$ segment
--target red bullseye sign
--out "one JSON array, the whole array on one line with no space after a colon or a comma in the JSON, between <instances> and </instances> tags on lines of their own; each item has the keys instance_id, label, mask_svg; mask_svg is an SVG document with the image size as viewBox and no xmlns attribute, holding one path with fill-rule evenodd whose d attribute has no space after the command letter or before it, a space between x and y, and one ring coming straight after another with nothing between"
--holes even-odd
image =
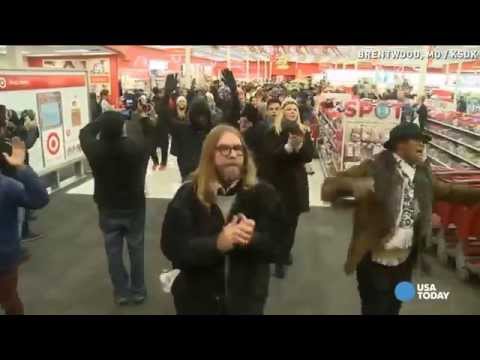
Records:
<instances>
[{"instance_id":1,"label":"red bullseye sign","mask_svg":"<svg viewBox=\"0 0 480 360\"><path fill-rule=\"evenodd\" d=\"M52 155L56 155L59 152L60 148L60 141L59 137L55 132L54 134L53 132L49 134L47 138L47 148L48 152Z\"/></svg>"}]
</instances>

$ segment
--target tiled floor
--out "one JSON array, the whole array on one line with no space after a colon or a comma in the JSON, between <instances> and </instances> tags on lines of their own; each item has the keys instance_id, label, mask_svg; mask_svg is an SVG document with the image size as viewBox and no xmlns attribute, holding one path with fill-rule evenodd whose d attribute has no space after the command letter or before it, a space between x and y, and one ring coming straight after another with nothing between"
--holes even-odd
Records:
<instances>
[{"instance_id":1,"label":"tiled floor","mask_svg":"<svg viewBox=\"0 0 480 360\"><path fill-rule=\"evenodd\" d=\"M149 164L146 180L146 190L147 198L154 199L171 199L180 186L181 180L175 156L169 155L167 167L164 171L152 171L152 163ZM327 203L325 203L320 200L320 189L323 182L324 176L319 163L319 159L314 159L312 164L315 174L309 177L310 199L311 206L317 206L326 207L331 206ZM73 188L67 192L67 194L88 195L93 195L94 188L93 183L93 179L91 179L78 186Z\"/></svg>"},{"instance_id":2,"label":"tiled floor","mask_svg":"<svg viewBox=\"0 0 480 360\"><path fill-rule=\"evenodd\" d=\"M21 268L19 291L28 314L175 314L171 296L162 292L158 279L160 272L171 266L160 250L159 243L162 223L168 201L179 185L179 177L172 157L168 169L162 172L151 173L148 177L148 194L145 240L145 273L149 296L147 302L140 306L118 307L113 304L111 286L108 275L103 241L98 226L97 210L92 198L92 181L88 182L67 192L59 192L53 195L49 206L38 213L39 220L33 224L33 229L44 234L45 238L29 245L33 258ZM320 184L323 180L316 163L317 173L309 179L313 206L311 212L301 215L294 250L294 263L284 280L272 278L266 314L359 314L360 308L355 276L346 276L342 270L352 230L352 210L348 205L327 207L319 201ZM401 314L480 314L480 282L477 278L466 284L457 279L453 268L442 266L432 257L433 272L431 277L416 277L415 281L434 283L439 290L452 292L448 301L413 301L403 307Z\"/></svg>"}]
</instances>

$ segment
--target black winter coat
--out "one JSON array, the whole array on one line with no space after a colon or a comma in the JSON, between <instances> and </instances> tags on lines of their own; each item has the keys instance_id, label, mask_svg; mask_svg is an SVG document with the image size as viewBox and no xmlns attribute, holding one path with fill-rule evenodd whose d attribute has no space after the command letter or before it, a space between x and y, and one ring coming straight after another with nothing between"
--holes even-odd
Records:
<instances>
[{"instance_id":1,"label":"black winter coat","mask_svg":"<svg viewBox=\"0 0 480 360\"><path fill-rule=\"evenodd\" d=\"M177 159L180 172L183 179L190 175L198 166L200 158L203 142L208 133L206 130L196 129L187 121L175 121L171 127L172 139L172 147L174 143L174 152Z\"/></svg>"},{"instance_id":2,"label":"black winter coat","mask_svg":"<svg viewBox=\"0 0 480 360\"><path fill-rule=\"evenodd\" d=\"M175 155L177 159L182 178L184 179L194 171L198 166L200 158L203 142L208 133L212 127L211 113L205 98L203 97L198 97L191 101L186 120L179 120L175 117L169 117L169 127L172 137L172 147L174 147ZM203 117L204 123L199 119Z\"/></svg>"},{"instance_id":3,"label":"black winter coat","mask_svg":"<svg viewBox=\"0 0 480 360\"><path fill-rule=\"evenodd\" d=\"M172 263L174 268L182 270L171 288L176 303L194 302L199 312L204 313L210 312L236 314L247 313L251 303L267 299L270 275L269 265L275 258L283 237L284 212L279 197L271 185L262 182L247 191L237 184L237 195L227 220L229 222L234 214L242 213L256 222L255 234L250 246L246 248L237 248L223 255L217 248L216 243L225 223L220 208L216 205L208 209L200 202L194 191L193 182L187 182L178 191L168 206L163 225L161 243L162 251Z\"/></svg>"},{"instance_id":4,"label":"black winter coat","mask_svg":"<svg viewBox=\"0 0 480 360\"><path fill-rule=\"evenodd\" d=\"M266 134L269 130L269 126L267 120L261 120L256 123L251 127L246 130L243 135L246 143L249 149L253 155L257 169L258 178L265 179L265 161L266 163L265 145L264 141Z\"/></svg>"},{"instance_id":5,"label":"black winter coat","mask_svg":"<svg viewBox=\"0 0 480 360\"><path fill-rule=\"evenodd\" d=\"M282 131L279 135L276 132L274 127L267 132L264 142L266 145L266 154L264 176L278 191L285 205L286 209L289 213L298 214L309 211L309 194L308 177L305 168L305 164L312 161L314 152L313 141L312 143L310 132L306 132L304 138L303 146L298 153L294 153L288 154L284 148L288 140L288 133Z\"/></svg>"},{"instance_id":6,"label":"black winter coat","mask_svg":"<svg viewBox=\"0 0 480 360\"><path fill-rule=\"evenodd\" d=\"M100 209L120 210L125 210L140 209L145 207L145 196L144 192L145 178L145 171L143 163L145 159L146 151L142 146L140 146L131 138L123 137L114 142L109 142L96 138L101 131L102 123L98 121L89 123L88 125L81 129L79 138L82 150L86 156L92 169L95 183L94 199Z\"/></svg>"},{"instance_id":7,"label":"black winter coat","mask_svg":"<svg viewBox=\"0 0 480 360\"><path fill-rule=\"evenodd\" d=\"M154 124L150 118L142 117L138 112L133 112L130 120L126 122L125 128L127 137L133 141L137 146L137 147L143 151L142 156L142 176L145 181L148 164L151 155L156 149L156 129Z\"/></svg>"}]
</instances>

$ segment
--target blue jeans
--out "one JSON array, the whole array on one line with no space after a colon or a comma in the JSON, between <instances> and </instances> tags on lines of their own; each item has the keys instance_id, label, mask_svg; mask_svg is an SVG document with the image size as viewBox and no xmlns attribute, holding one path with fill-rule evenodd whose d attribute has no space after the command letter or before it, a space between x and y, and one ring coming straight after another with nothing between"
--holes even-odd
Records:
<instances>
[{"instance_id":1,"label":"blue jeans","mask_svg":"<svg viewBox=\"0 0 480 360\"><path fill-rule=\"evenodd\" d=\"M18 234L20 241L23 237L24 233L23 231L24 227L24 223L27 215L26 213L26 209L24 208L19 207L18 210Z\"/></svg>"},{"instance_id":2,"label":"blue jeans","mask_svg":"<svg viewBox=\"0 0 480 360\"><path fill-rule=\"evenodd\" d=\"M127 297L131 294L136 295L146 295L146 291L144 279L144 240L145 218L145 208L133 210L99 210L99 224L104 236L110 276L114 289L115 296L123 297ZM123 262L123 252L124 238L126 241L130 259L130 263L131 275L128 274Z\"/></svg>"}]
</instances>

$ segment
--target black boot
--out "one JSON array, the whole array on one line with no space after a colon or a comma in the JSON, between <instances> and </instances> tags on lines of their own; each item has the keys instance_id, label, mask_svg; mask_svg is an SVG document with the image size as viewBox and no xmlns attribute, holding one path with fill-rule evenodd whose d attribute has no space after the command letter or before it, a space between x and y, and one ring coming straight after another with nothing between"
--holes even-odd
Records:
<instances>
[{"instance_id":1,"label":"black boot","mask_svg":"<svg viewBox=\"0 0 480 360\"><path fill-rule=\"evenodd\" d=\"M286 275L286 272L285 265L281 264L275 264L275 268L274 275L275 277L280 279L284 279Z\"/></svg>"},{"instance_id":2,"label":"black boot","mask_svg":"<svg viewBox=\"0 0 480 360\"><path fill-rule=\"evenodd\" d=\"M289 254L288 261L287 259L286 265L291 266L293 263L293 259L292 254Z\"/></svg>"}]
</instances>

